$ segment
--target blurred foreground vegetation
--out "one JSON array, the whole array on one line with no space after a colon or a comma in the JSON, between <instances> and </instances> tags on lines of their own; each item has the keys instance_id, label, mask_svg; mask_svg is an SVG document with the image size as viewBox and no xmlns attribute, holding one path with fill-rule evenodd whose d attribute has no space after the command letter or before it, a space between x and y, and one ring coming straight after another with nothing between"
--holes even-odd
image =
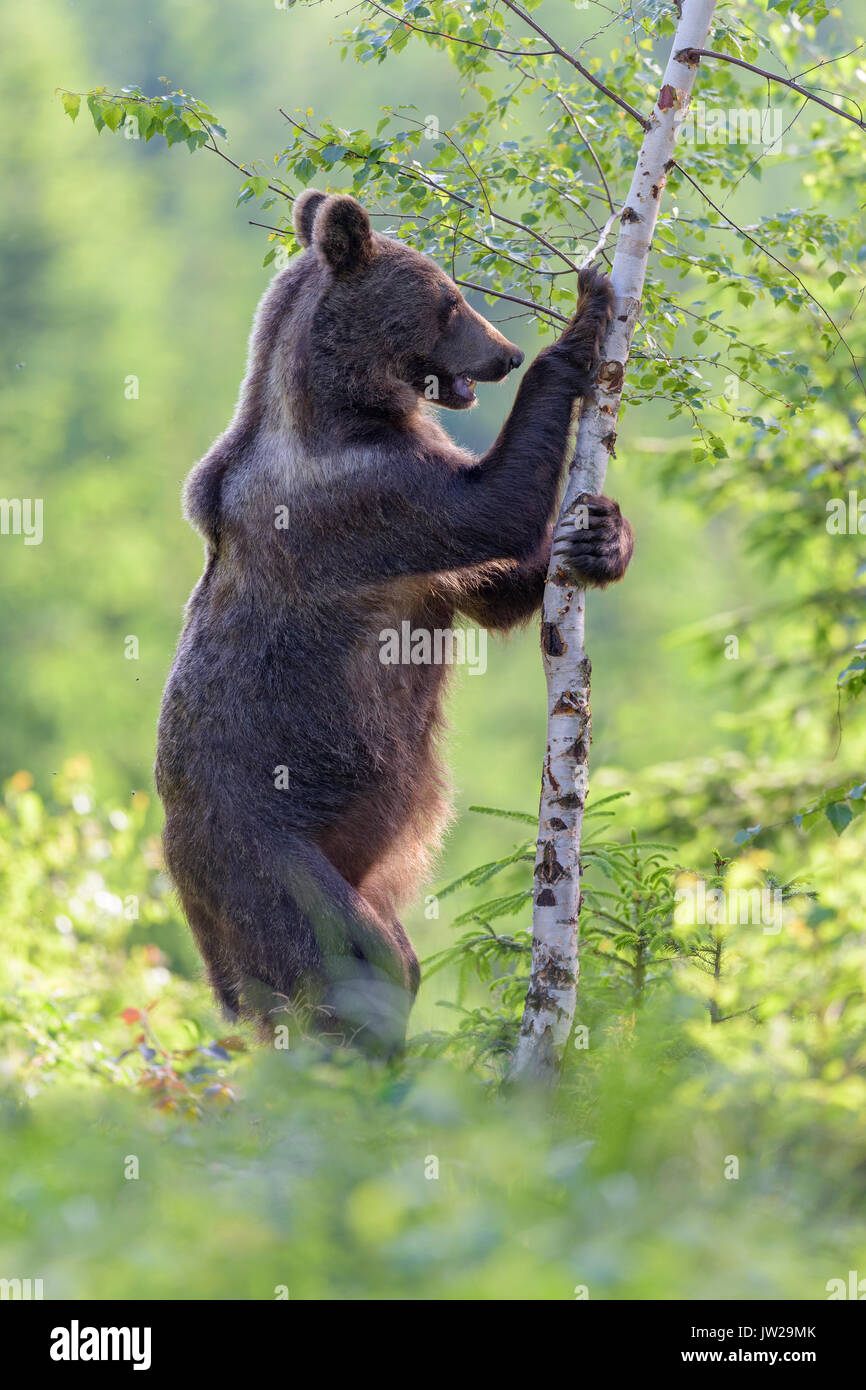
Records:
<instances>
[{"instance_id":1,"label":"blurred foreground vegetation","mask_svg":"<svg viewBox=\"0 0 866 1390\"><path fill-rule=\"evenodd\" d=\"M610 838L625 798L600 799L589 824L583 979L575 1040L556 1099L501 1089L500 1080L522 1003L529 939L520 912L531 870L518 821L503 820L503 855L454 891L456 921L449 950L461 976L452 1028L415 1034L404 1062L377 1069L349 1052L263 1051L216 1016L160 865L153 806L137 795L130 807L96 798L87 761L75 758L59 774L47 807L22 772L9 781L0 823L0 890L6 905L1 973L3 1146L0 1152L0 1266L10 1276L42 1278L48 1298L347 1298L824 1298L826 1282L864 1264L866 1229L861 1200L866 1136L866 956L861 927L865 868L852 840L839 879L818 902L808 884L786 884L782 914L748 926L678 924L674 898L696 879L664 849ZM734 864L710 863L706 883L724 889L770 883L765 855L749 850ZM434 959L424 989L438 989Z\"/></svg>"}]
</instances>

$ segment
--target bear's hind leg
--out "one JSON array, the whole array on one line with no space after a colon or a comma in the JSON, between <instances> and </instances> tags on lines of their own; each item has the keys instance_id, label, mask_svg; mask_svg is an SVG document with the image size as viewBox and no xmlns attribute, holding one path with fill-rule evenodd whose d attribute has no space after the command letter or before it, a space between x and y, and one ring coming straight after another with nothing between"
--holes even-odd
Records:
<instances>
[{"instance_id":1,"label":"bear's hind leg","mask_svg":"<svg viewBox=\"0 0 866 1390\"><path fill-rule=\"evenodd\" d=\"M403 1046L407 1021L417 987L418 961L400 924L387 922L340 874L316 846L301 837L280 837L277 843L260 836L241 850L236 839L230 851L218 858L219 876L210 886L208 909L203 909L200 898L184 904L218 997L229 1009L258 1022L263 1036L272 1041L274 1027L293 1016L301 1028L356 1044L373 1053L388 1055Z\"/></svg>"}]
</instances>

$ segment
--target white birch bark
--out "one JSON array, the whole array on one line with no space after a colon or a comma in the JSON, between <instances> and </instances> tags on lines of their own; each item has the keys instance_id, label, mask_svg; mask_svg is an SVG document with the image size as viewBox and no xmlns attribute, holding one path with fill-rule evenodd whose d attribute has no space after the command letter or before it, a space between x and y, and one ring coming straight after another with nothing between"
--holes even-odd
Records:
<instances>
[{"instance_id":1,"label":"white birch bark","mask_svg":"<svg viewBox=\"0 0 866 1390\"><path fill-rule=\"evenodd\" d=\"M601 493L615 438L624 374L641 300L649 252L678 128L689 103L697 67L673 57L685 49L704 47L717 0L684 0L660 91L642 143L623 214L611 274L615 298L614 314L603 347L594 396L585 402L578 428L576 446L557 526L543 605L542 646L548 693L547 749L543 768L534 891L532 972L512 1072L513 1077L552 1078L557 1072L572 1026L577 999L582 823L587 790L590 737L590 661L585 649L585 592L557 582L557 544L571 531L580 493Z\"/></svg>"}]
</instances>

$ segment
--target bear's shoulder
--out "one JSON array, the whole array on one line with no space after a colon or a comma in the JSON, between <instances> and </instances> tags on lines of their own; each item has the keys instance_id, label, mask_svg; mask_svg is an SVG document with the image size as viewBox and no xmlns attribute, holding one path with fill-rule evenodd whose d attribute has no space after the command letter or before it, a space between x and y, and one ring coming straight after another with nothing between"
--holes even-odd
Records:
<instances>
[{"instance_id":1,"label":"bear's shoulder","mask_svg":"<svg viewBox=\"0 0 866 1390\"><path fill-rule=\"evenodd\" d=\"M224 478L230 462L230 451L217 443L193 468L187 477L183 493L183 510L186 518L213 548L218 544L220 531L221 501Z\"/></svg>"}]
</instances>

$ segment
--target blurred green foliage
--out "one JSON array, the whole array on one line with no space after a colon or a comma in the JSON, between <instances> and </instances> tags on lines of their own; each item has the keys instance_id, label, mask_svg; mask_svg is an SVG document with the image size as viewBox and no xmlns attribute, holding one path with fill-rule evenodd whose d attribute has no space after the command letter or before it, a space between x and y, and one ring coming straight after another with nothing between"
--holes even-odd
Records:
<instances>
[{"instance_id":1,"label":"blurred green foliage","mask_svg":"<svg viewBox=\"0 0 866 1390\"><path fill-rule=\"evenodd\" d=\"M187 932L170 898L150 829L151 807L99 803L81 759L64 768L48 808L20 774L8 784L0 825L0 886L5 906L0 1046L4 1143L0 1151L0 1265L7 1276L43 1278L46 1297L113 1298L299 1298L556 1299L589 1298L816 1298L866 1256L866 1230L860 1200L866 1127L863 865L853 858L827 906L795 896L777 933L760 925L676 924L671 898L683 876L660 852L590 837L609 872L592 876L578 1024L557 1097L490 1088L518 1018L528 937L502 935L502 897L467 908L476 927L458 949L490 989L486 1003L466 1009L456 1031L417 1035L404 1062L381 1069L348 1052L247 1050L242 1035L225 1036L191 960ZM500 871L524 887L531 866L517 858ZM722 958L719 971L698 969L707 950ZM754 881L759 865L739 864L739 882ZM738 881L730 866L709 883Z\"/></svg>"},{"instance_id":2,"label":"blurred green foliage","mask_svg":"<svg viewBox=\"0 0 866 1390\"><path fill-rule=\"evenodd\" d=\"M528 968L532 817L544 740L544 686L534 631L491 649L486 677L458 680L450 714L460 817L442 863L443 890L406 920L428 961L408 1057L388 1070L313 1048L264 1056L218 1017L200 978L198 958L162 871L150 770L157 702L201 548L178 512L181 479L230 416L253 307L270 274L261 265L284 239L246 224L286 224L269 185L350 187L383 208L385 226L447 260L446 235L428 223L436 191L351 154L364 141L478 199L477 184L453 151L419 142L416 120L431 111L528 227L555 225L569 196L591 210L604 196L597 168L549 91L551 60L529 59L532 74L502 106L513 71L460 60L463 97L441 45L367 9L343 65L329 43L348 23L333 7L229 4L137 7L47 2L11 10L0 56L4 321L4 495L45 498L44 543L0 537L5 604L0 613L0 774L8 779L0 824L0 1056L3 1120L0 1275L44 1278L47 1297L290 1297L571 1298L585 1285L591 1298L824 1297L826 1282L866 1263L862 1208L866 1053L862 534L827 527L831 500L865 494L861 388L816 296L862 361L861 131L811 107L785 136L784 153L758 162L746 147L688 147L688 166L726 211L798 273L808 293L671 175L609 484L637 525L639 548L626 585L590 602L595 741L578 1027L555 1099L501 1089ZM763 62L769 41L793 71L855 47L848 20L815 5L721 6L717 46ZM671 7L648 0L621 29L607 9L544 1L543 18L562 35L602 30L589 52L639 107L651 85ZM192 132L135 141L95 97L70 126L75 94L133 86L162 102L180 86L202 94L246 175L187 143ZM470 279L567 310L570 279L539 295L556 258L505 235L480 212L465 221L460 266ZM635 131L594 92L559 75L559 89L590 131L603 175L618 193L633 163ZM782 902L780 923L682 920L695 884L712 894L768 890ZM762 86L728 68L702 70L707 103L742 107ZM496 431L508 399L489 391L475 417L451 422L466 444L480 448ZM475 302L530 350L555 327L540 311L531 332L501 303ZM865 76L856 52L833 67L833 81L855 92ZM390 7L431 27L442 3ZM520 809L511 819L466 813L475 804Z\"/></svg>"}]
</instances>

